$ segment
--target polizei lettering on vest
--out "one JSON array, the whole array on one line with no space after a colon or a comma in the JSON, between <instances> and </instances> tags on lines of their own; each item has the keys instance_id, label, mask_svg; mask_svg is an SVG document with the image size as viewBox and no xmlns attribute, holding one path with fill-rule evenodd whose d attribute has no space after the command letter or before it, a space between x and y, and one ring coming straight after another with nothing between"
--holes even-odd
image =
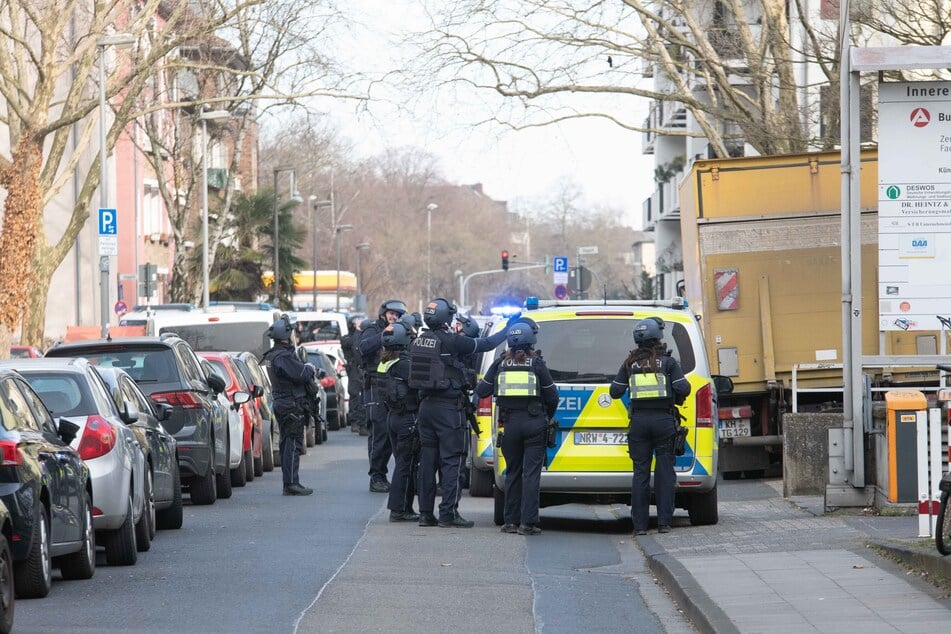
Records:
<instances>
[{"instance_id":1,"label":"polizei lettering on vest","mask_svg":"<svg viewBox=\"0 0 951 634\"><path fill-rule=\"evenodd\" d=\"M434 348L437 346L438 340L434 338L424 337L419 337L414 342L414 346L419 347L430 348Z\"/></svg>"}]
</instances>

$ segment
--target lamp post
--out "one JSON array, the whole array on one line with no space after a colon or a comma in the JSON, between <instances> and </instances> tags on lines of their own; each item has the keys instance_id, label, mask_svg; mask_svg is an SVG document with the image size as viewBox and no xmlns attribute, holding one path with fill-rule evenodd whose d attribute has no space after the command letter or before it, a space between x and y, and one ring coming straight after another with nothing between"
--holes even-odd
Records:
<instances>
[{"instance_id":1,"label":"lamp post","mask_svg":"<svg viewBox=\"0 0 951 634\"><path fill-rule=\"evenodd\" d=\"M429 203L426 208L427 212L427 296L425 299L427 302L432 299L431 280L431 225L432 211L438 209L438 204L434 203Z\"/></svg>"},{"instance_id":2,"label":"lamp post","mask_svg":"<svg viewBox=\"0 0 951 634\"><path fill-rule=\"evenodd\" d=\"M105 48L111 46L126 48L134 44L136 40L133 35L126 33L116 33L101 37L97 42L99 58L99 131L100 153L100 204L102 208L109 208L109 188L107 166L106 95ZM99 268L100 272L100 305L101 337L105 339L108 335L109 315L109 256L103 254L100 246Z\"/></svg>"},{"instance_id":3,"label":"lamp post","mask_svg":"<svg viewBox=\"0 0 951 634\"><path fill-rule=\"evenodd\" d=\"M202 261L203 287L202 304L206 311L210 304L209 261L209 232L208 189L208 167L207 160L208 146L207 121L224 121L231 118L230 112L222 110L215 110L198 114L202 125L201 165L202 175L201 201L202 209L202 230L203 234Z\"/></svg>"},{"instance_id":4,"label":"lamp post","mask_svg":"<svg viewBox=\"0 0 951 634\"><path fill-rule=\"evenodd\" d=\"M273 258L274 262L273 297L275 307L279 307L279 265L280 261L279 252L279 212L278 177L280 172L289 172L291 181L291 200L298 202L302 202L302 198L296 188L296 175L295 168L291 166L279 166L273 169L274 195L273 222Z\"/></svg>"},{"instance_id":5,"label":"lamp post","mask_svg":"<svg viewBox=\"0 0 951 634\"><path fill-rule=\"evenodd\" d=\"M340 309L340 269L341 263L340 240L339 235L343 232L353 230L353 225L347 224L335 226L334 233L334 237L336 253L336 260L337 280L335 292L335 309L338 313Z\"/></svg>"},{"instance_id":6,"label":"lamp post","mask_svg":"<svg viewBox=\"0 0 951 634\"><path fill-rule=\"evenodd\" d=\"M354 308L359 310L363 310L362 300L363 301L362 283L361 272L361 251L370 249L370 242L362 242L355 245L356 253L356 265L355 269L357 284L357 297L360 304Z\"/></svg>"},{"instance_id":7,"label":"lamp post","mask_svg":"<svg viewBox=\"0 0 951 634\"><path fill-rule=\"evenodd\" d=\"M317 215L318 209L322 207L331 207L333 215L333 195L329 200L319 201L315 195L308 197L312 204L312 260L313 278L312 301L312 310L318 310L317 305L317 234L318 230Z\"/></svg>"}]
</instances>

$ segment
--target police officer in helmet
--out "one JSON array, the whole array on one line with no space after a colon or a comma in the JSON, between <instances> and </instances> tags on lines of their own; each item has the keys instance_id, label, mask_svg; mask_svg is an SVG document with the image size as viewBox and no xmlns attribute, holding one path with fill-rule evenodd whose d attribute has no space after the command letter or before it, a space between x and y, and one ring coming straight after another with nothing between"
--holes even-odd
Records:
<instances>
[{"instance_id":1,"label":"police officer in helmet","mask_svg":"<svg viewBox=\"0 0 951 634\"><path fill-rule=\"evenodd\" d=\"M311 495L314 490L301 485L299 479L299 454L302 447L308 402L307 384L313 381L317 371L313 365L303 363L298 357L292 340L294 328L289 317L285 314L267 329L267 336L274 340L274 346L263 355L263 361L272 385L274 413L280 430L280 449L283 480L283 494L293 496Z\"/></svg>"},{"instance_id":2,"label":"police officer in helmet","mask_svg":"<svg viewBox=\"0 0 951 634\"><path fill-rule=\"evenodd\" d=\"M500 423L503 427L501 449L506 461L505 497L502 532L536 536L542 532L539 526L540 477L545 458L547 422L555 413L559 400L558 390L545 363L534 351L536 336L530 324L520 321L511 325L507 332L508 350L492 364L477 386L476 393L480 398L495 394Z\"/></svg>"},{"instance_id":3,"label":"police officer in helmet","mask_svg":"<svg viewBox=\"0 0 951 634\"><path fill-rule=\"evenodd\" d=\"M419 334L410 347L410 377L408 385L420 390L418 421L421 444L419 505L420 513L419 526L432 526L470 528L474 524L458 514L458 505L461 491L460 482L460 470L467 434L467 426L464 407L465 376L463 358L469 354L491 350L505 341L505 331L486 338L471 338L451 332L450 327L457 308L445 299L437 298L428 303L422 316L428 329ZM438 519L434 514L437 468L439 471L443 492Z\"/></svg>"},{"instance_id":4,"label":"police officer in helmet","mask_svg":"<svg viewBox=\"0 0 951 634\"><path fill-rule=\"evenodd\" d=\"M657 510L658 530L662 533L669 532L673 515L676 478L674 469L675 457L675 442L679 420L675 407L682 404L691 391L691 386L685 377L678 361L668 354L662 341L664 324L660 318L652 317L639 321L634 327L633 336L637 347L630 351L610 386L610 395L617 400L628 390L630 394L628 443L628 450L633 462L632 494L631 499L633 527L636 535L646 535L650 500L650 470L652 458L656 458L654 477L654 488Z\"/></svg>"},{"instance_id":5,"label":"police officer in helmet","mask_svg":"<svg viewBox=\"0 0 951 634\"><path fill-rule=\"evenodd\" d=\"M383 345L382 336L384 329L398 321L407 311L406 305L400 300L391 299L382 303L378 312L378 318L363 326L358 345L364 366L364 405L369 432L368 445L370 467L369 472L370 479L369 488L371 492L387 493L390 489L390 484L387 479L388 465L392 452L389 435L386 425L386 409L382 399L386 379L378 370Z\"/></svg>"}]
</instances>

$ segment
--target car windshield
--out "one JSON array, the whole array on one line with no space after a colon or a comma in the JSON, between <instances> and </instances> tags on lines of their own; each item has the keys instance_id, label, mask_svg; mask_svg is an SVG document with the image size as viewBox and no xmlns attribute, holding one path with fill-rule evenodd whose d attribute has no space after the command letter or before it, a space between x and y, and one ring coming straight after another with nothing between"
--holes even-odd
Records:
<instances>
[{"instance_id":1,"label":"car windshield","mask_svg":"<svg viewBox=\"0 0 951 634\"><path fill-rule=\"evenodd\" d=\"M540 350L554 380L561 383L604 383L612 381L630 349L634 347L632 335L634 320L612 319L573 319L541 322L535 350ZM687 330L679 323L668 322L664 332L664 342L674 358L678 359L685 373L689 372L695 368L695 358ZM506 349L502 346L495 351L497 357Z\"/></svg>"},{"instance_id":2,"label":"car windshield","mask_svg":"<svg viewBox=\"0 0 951 634\"><path fill-rule=\"evenodd\" d=\"M180 325L172 325L161 328L160 333L171 332L183 339L196 351L224 351L231 350L252 352L259 359L271 347L266 332L268 327L260 321L252 322L213 322L200 324Z\"/></svg>"}]
</instances>

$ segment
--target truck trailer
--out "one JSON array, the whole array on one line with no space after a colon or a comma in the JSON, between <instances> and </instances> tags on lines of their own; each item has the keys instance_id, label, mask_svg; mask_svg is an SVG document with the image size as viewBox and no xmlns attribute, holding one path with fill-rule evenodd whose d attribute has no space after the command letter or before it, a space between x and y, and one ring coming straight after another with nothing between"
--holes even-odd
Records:
<instances>
[{"instance_id":1,"label":"truck trailer","mask_svg":"<svg viewBox=\"0 0 951 634\"><path fill-rule=\"evenodd\" d=\"M766 157L697 160L680 184L680 216L684 277L682 293L700 319L713 372L733 378L733 394L719 397L719 468L724 477L759 476L781 462L783 437L782 415L790 411L842 411L842 350L841 185L840 156L838 151ZM862 354L935 354L941 333L917 331L879 332L878 318L877 152L864 150L861 157ZM871 388L938 381L935 368L864 368Z\"/></svg>"}]
</instances>

